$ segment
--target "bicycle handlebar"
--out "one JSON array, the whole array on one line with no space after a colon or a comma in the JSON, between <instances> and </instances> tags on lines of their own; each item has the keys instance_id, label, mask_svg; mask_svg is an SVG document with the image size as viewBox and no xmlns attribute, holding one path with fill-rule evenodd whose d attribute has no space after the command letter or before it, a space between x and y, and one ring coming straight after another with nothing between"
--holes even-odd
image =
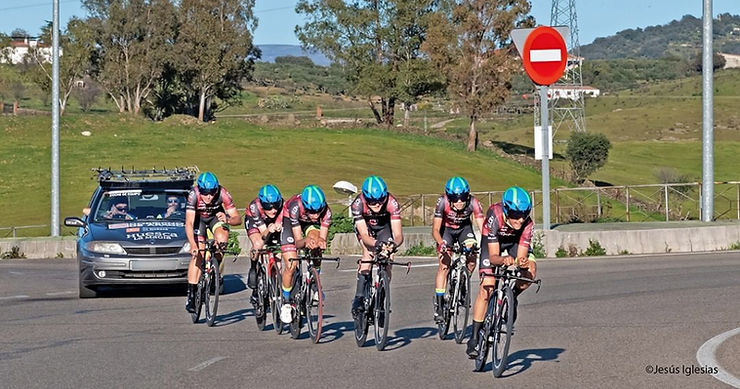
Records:
<instances>
[{"instance_id":1,"label":"bicycle handlebar","mask_svg":"<svg viewBox=\"0 0 740 389\"><path fill-rule=\"evenodd\" d=\"M480 273L481 278L489 277L493 277L496 279L504 278L517 280L537 285L537 289L535 293L538 293L541 286L541 279L533 279L514 275L507 273L518 270L523 269L515 265L505 266L506 273L500 274L496 274ZM504 267L502 264L498 267Z\"/></svg>"}]
</instances>

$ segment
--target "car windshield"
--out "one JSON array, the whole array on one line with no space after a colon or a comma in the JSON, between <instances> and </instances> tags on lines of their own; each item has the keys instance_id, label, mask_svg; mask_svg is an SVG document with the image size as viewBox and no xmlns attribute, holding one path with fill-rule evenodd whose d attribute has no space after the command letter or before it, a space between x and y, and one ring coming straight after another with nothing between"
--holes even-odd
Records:
<instances>
[{"instance_id":1,"label":"car windshield","mask_svg":"<svg viewBox=\"0 0 740 389\"><path fill-rule=\"evenodd\" d=\"M95 211L94 222L104 222L128 220L185 220L186 192L181 190L151 190L129 189L127 190L116 190L104 192Z\"/></svg>"}]
</instances>

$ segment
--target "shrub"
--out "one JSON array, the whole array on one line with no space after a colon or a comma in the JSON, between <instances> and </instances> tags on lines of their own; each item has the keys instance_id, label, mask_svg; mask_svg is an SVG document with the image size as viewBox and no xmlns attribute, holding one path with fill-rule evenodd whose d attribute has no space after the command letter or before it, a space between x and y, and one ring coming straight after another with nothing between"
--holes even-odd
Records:
<instances>
[{"instance_id":1,"label":"shrub","mask_svg":"<svg viewBox=\"0 0 740 389\"><path fill-rule=\"evenodd\" d=\"M5 259L13 259L26 258L25 254L24 253L20 251L20 247L18 246L13 246L10 250L5 252L0 255L0 258Z\"/></svg>"},{"instance_id":2,"label":"shrub","mask_svg":"<svg viewBox=\"0 0 740 389\"><path fill-rule=\"evenodd\" d=\"M584 256L601 256L606 255L606 250L602 247L598 241L589 239L589 246L583 253Z\"/></svg>"},{"instance_id":3,"label":"shrub","mask_svg":"<svg viewBox=\"0 0 740 389\"><path fill-rule=\"evenodd\" d=\"M436 256L436 248L432 246L424 246L423 243L418 243L418 244L410 247L401 255L408 256Z\"/></svg>"},{"instance_id":4,"label":"shrub","mask_svg":"<svg viewBox=\"0 0 740 389\"><path fill-rule=\"evenodd\" d=\"M545 249L543 241L543 232L536 232L533 237L532 242L532 251L535 258L545 258L546 256Z\"/></svg>"},{"instance_id":5,"label":"shrub","mask_svg":"<svg viewBox=\"0 0 740 389\"><path fill-rule=\"evenodd\" d=\"M611 145L609 141L604 134L589 133L583 132L572 132L568 142L566 151L566 155L577 182L582 182L591 174L600 168L606 163Z\"/></svg>"},{"instance_id":6,"label":"shrub","mask_svg":"<svg viewBox=\"0 0 740 389\"><path fill-rule=\"evenodd\" d=\"M562 247L559 247L555 253L555 256L559 258L567 257L568 256L568 252L561 246Z\"/></svg>"},{"instance_id":7,"label":"shrub","mask_svg":"<svg viewBox=\"0 0 740 389\"><path fill-rule=\"evenodd\" d=\"M731 244L728 249L731 250L740 250L740 241L738 241Z\"/></svg>"},{"instance_id":8,"label":"shrub","mask_svg":"<svg viewBox=\"0 0 740 389\"><path fill-rule=\"evenodd\" d=\"M240 255L241 251L240 245L238 239L239 234L234 231L230 231L227 243L227 248L225 252L227 254L236 255Z\"/></svg>"},{"instance_id":9,"label":"shrub","mask_svg":"<svg viewBox=\"0 0 740 389\"><path fill-rule=\"evenodd\" d=\"M329 241L326 243L330 244L333 238L336 233L349 233L354 232L354 223L353 219L345 214L339 215L334 214L332 217L332 223L329 228L329 231L327 239Z\"/></svg>"}]
</instances>

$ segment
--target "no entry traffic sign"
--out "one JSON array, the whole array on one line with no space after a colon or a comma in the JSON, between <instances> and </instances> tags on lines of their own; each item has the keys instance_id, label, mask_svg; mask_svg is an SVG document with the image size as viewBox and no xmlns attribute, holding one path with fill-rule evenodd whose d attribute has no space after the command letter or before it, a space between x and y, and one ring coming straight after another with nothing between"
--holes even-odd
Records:
<instances>
[{"instance_id":1,"label":"no entry traffic sign","mask_svg":"<svg viewBox=\"0 0 740 389\"><path fill-rule=\"evenodd\" d=\"M520 33L528 32L526 39L521 47L517 44L523 61L523 65L526 72L535 84L542 85L550 85L556 82L563 75L567 62L567 49L562 34L552 27L544 26L533 29L527 29Z\"/></svg>"}]
</instances>

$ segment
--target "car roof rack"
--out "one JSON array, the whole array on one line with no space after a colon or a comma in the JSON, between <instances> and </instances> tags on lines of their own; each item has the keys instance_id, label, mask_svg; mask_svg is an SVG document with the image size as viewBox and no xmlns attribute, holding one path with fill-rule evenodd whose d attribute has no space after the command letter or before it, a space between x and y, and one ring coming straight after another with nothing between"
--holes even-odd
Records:
<instances>
[{"instance_id":1,"label":"car roof rack","mask_svg":"<svg viewBox=\"0 0 740 389\"><path fill-rule=\"evenodd\" d=\"M133 167L127 170L122 166L120 170L109 168L92 168L93 175L93 179L97 178L98 182L103 183L146 182L179 181L194 181L199 171L197 166L189 167L177 167L172 169L168 169L164 167L160 169L155 168L143 170L138 170Z\"/></svg>"}]
</instances>

